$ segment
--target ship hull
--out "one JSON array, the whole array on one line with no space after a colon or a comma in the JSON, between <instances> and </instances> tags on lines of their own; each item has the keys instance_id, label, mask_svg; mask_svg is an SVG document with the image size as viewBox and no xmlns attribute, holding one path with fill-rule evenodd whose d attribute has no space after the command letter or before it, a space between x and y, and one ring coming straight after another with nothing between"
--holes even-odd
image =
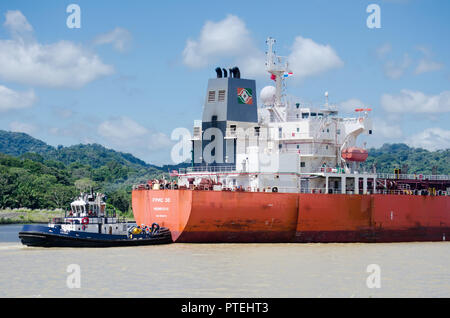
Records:
<instances>
[{"instance_id":1,"label":"ship hull","mask_svg":"<svg viewBox=\"0 0 450 318\"><path fill-rule=\"evenodd\" d=\"M310 194L215 191L167 190L134 190L132 194L133 213L138 224L150 225L155 222L171 230L174 242L195 243L263 243L356 242L398 242L421 241L446 241L445 235L450 236L450 198L445 196L385 195L378 194L370 195Z\"/></svg>"},{"instance_id":2,"label":"ship hull","mask_svg":"<svg viewBox=\"0 0 450 318\"><path fill-rule=\"evenodd\" d=\"M170 231L166 229L162 229L161 233L150 238L134 239L130 239L125 235L118 235L100 234L84 232L73 231L66 233L61 232L57 229L49 227L37 225L25 225L19 234L22 244L32 247L117 247L132 246L153 245L173 243L172 242Z\"/></svg>"}]
</instances>

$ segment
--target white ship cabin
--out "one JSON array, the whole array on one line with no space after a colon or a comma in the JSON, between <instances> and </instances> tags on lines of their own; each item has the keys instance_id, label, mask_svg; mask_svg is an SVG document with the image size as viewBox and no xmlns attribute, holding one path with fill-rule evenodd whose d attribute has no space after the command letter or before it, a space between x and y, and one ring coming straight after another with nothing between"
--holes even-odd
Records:
<instances>
[{"instance_id":1,"label":"white ship cabin","mask_svg":"<svg viewBox=\"0 0 450 318\"><path fill-rule=\"evenodd\" d=\"M194 132L192 140L192 167L179 170L178 183L179 187L219 190L267 192L316 193L370 193L376 189L376 173L362 171L359 164L367 158L367 150L357 146L357 137L362 134L372 134L372 122L369 116L370 109L355 109L355 116L351 118L338 117L338 109L328 103L328 93L325 93L326 101L322 106L315 108L285 94L285 81L291 74L288 62L275 55L272 48L275 41L269 37L267 42L269 46L266 64L266 69L275 81L275 86L265 86L260 93L260 103L257 104L255 80L241 79L239 69L235 67L228 72L224 69L216 68L217 78L209 79L202 120L194 122Z\"/></svg>"},{"instance_id":2,"label":"white ship cabin","mask_svg":"<svg viewBox=\"0 0 450 318\"><path fill-rule=\"evenodd\" d=\"M72 202L70 206L70 210L66 211L64 219L58 220L49 224L50 227L60 226L63 231L81 231L93 233L97 233L121 235L127 234L127 229L128 229L126 221L117 217L115 211L106 211L106 204L103 200L103 195L91 193L92 194L81 194L79 198Z\"/></svg>"}]
</instances>

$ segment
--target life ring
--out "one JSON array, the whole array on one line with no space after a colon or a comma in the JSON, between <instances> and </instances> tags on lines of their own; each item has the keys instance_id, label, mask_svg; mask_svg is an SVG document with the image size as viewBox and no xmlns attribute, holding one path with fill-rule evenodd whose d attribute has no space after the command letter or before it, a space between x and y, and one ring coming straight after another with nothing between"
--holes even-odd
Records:
<instances>
[{"instance_id":1,"label":"life ring","mask_svg":"<svg viewBox=\"0 0 450 318\"><path fill-rule=\"evenodd\" d=\"M85 225L89 224L89 218L88 217L84 217L81 222L82 222L83 225Z\"/></svg>"}]
</instances>

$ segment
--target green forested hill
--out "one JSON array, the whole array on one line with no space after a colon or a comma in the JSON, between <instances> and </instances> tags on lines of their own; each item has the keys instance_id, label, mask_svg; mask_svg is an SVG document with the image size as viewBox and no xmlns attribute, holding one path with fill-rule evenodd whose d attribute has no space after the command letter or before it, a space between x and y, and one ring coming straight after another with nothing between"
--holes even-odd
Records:
<instances>
[{"instance_id":1,"label":"green forested hill","mask_svg":"<svg viewBox=\"0 0 450 318\"><path fill-rule=\"evenodd\" d=\"M419 148L411 148L404 144L384 144L383 146L377 149L373 148L369 150L369 156L366 162L366 167L371 167L375 162L377 166L377 172L390 173L394 173L394 169L398 168L402 169L403 165L408 165L408 173L416 173L431 174L434 165L436 168L436 174L450 174L450 149L443 150L431 151Z\"/></svg>"},{"instance_id":2,"label":"green forested hill","mask_svg":"<svg viewBox=\"0 0 450 318\"><path fill-rule=\"evenodd\" d=\"M156 167L156 166L148 164L130 154L115 151L104 147L98 144L88 144L86 145L80 144L68 147L59 147L50 151L46 152L42 154L45 159L58 161L67 165L76 162L80 164L90 165L94 168L98 168L106 164L112 160L121 165L137 168L150 167Z\"/></svg>"},{"instance_id":3,"label":"green forested hill","mask_svg":"<svg viewBox=\"0 0 450 318\"><path fill-rule=\"evenodd\" d=\"M144 162L130 154L116 151L97 144L81 144L68 147L59 146L56 148L51 146L40 140L34 138L24 133L11 132L0 130L0 153L16 156L20 156L29 153L35 153L41 155L46 160L54 160L62 163L66 165L76 162L82 164L89 165L95 168L101 167L112 160L118 163L118 164L136 168L149 167L157 168L159 167Z\"/></svg>"},{"instance_id":4,"label":"green forested hill","mask_svg":"<svg viewBox=\"0 0 450 318\"><path fill-rule=\"evenodd\" d=\"M34 138L24 133L12 132L8 132L0 129L0 153L8 154L14 156L18 156L28 152L33 152L41 154L48 152L55 149L44 142L40 140Z\"/></svg>"},{"instance_id":5,"label":"green forested hill","mask_svg":"<svg viewBox=\"0 0 450 318\"><path fill-rule=\"evenodd\" d=\"M159 178L167 174L167 170L144 162L130 154L115 151L96 144L52 147L26 134L0 131L0 208L17 208L21 207L45 209L52 208L64 208L78 192L89 190L91 186L96 190L107 194L108 202L120 210L125 212L130 209L131 192L132 185L154 178Z\"/></svg>"}]
</instances>

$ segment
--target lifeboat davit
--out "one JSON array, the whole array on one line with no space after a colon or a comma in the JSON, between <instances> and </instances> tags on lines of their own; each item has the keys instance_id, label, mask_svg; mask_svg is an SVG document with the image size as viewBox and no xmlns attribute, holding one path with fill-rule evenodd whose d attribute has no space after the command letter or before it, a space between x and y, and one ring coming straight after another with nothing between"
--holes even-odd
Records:
<instances>
[{"instance_id":1,"label":"lifeboat davit","mask_svg":"<svg viewBox=\"0 0 450 318\"><path fill-rule=\"evenodd\" d=\"M367 150L360 148L355 147L351 147L343 150L341 154L342 158L348 161L364 162L367 158L368 154Z\"/></svg>"}]
</instances>

